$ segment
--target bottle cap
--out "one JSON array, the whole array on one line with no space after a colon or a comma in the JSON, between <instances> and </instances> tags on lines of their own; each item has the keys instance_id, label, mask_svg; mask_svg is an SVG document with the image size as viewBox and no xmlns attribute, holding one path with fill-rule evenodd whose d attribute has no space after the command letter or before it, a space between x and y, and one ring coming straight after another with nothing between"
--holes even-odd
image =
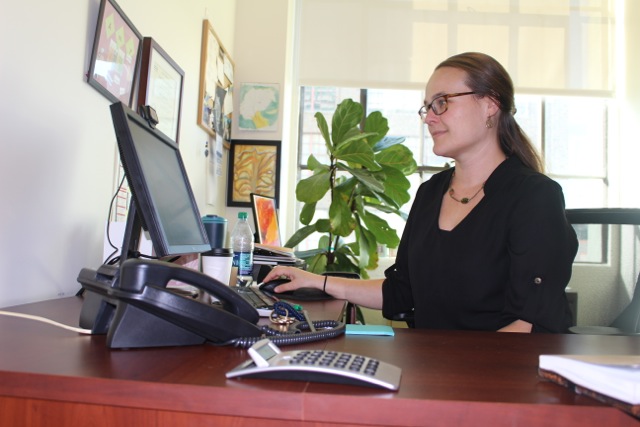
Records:
<instances>
[{"instance_id":1,"label":"bottle cap","mask_svg":"<svg viewBox=\"0 0 640 427\"><path fill-rule=\"evenodd\" d=\"M238 214L238 218L241 219L247 219L247 213L245 212L239 212Z\"/></svg>"}]
</instances>

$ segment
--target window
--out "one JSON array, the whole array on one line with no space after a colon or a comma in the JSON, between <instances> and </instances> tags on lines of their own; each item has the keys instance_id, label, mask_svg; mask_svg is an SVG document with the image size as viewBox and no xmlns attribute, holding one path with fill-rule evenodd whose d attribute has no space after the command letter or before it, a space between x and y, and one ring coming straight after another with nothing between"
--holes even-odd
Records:
<instances>
[{"instance_id":1,"label":"window","mask_svg":"<svg viewBox=\"0 0 640 427\"><path fill-rule=\"evenodd\" d=\"M607 172L607 145L608 141L609 99L561 96L516 95L517 121L545 158L546 173L562 185L568 207L598 207L607 206L608 177ZM299 176L301 180L311 175L305 165L310 154L328 162L324 140L318 130L314 114L319 111L325 115L327 122L331 124L331 114L342 100L349 98L361 102L367 114L373 111L381 111L389 123L389 136L405 136L405 144L412 150L420 172L410 176L412 199L420 184L452 164L452 160L435 156L432 151L433 143L426 127L415 113L423 103L424 93L417 90L393 90L323 87L303 87L301 97L299 152ZM389 215L386 219L401 234L405 221L394 215ZM328 200L318 204L316 216L327 212L329 204ZM310 249L312 239L307 239L299 249ZM410 210L411 201L402 208L406 212Z\"/></svg>"}]
</instances>

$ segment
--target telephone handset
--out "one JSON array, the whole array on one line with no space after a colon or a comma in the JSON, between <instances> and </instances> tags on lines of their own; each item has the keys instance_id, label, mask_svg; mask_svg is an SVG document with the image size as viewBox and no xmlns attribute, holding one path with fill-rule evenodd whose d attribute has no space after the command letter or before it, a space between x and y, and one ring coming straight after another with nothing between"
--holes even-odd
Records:
<instances>
[{"instance_id":1,"label":"telephone handset","mask_svg":"<svg viewBox=\"0 0 640 427\"><path fill-rule=\"evenodd\" d=\"M107 275L88 269L82 269L77 280L90 292L85 293L85 301L81 315L81 326L92 329L95 333L107 333L107 345L111 348L127 348L200 344L206 341L221 344L232 344L247 347L258 341L264 335L280 335L276 330L257 326L259 317L257 310L236 293L215 279L192 269L161 261L131 258L122 263L117 274ZM301 333L292 330L272 339L279 344L290 344L331 338L344 332L344 324L339 322L321 321L313 325L327 328L319 332ZM219 300L220 304L214 304L180 295L166 288L170 280L186 283L205 292Z\"/></svg>"},{"instance_id":2,"label":"telephone handset","mask_svg":"<svg viewBox=\"0 0 640 427\"><path fill-rule=\"evenodd\" d=\"M83 269L78 278L85 288L104 297L103 303L112 306L100 309L95 323L106 324L102 332L107 332L107 345L111 348L198 344L208 340L218 344L239 337L259 337L264 333L256 324L260 318L257 310L219 281L192 269L161 261L132 258L125 261L119 268L119 274L111 283L100 279L100 275L91 269ZM215 305L180 295L166 288L170 280L176 280L193 286L217 298L221 303Z\"/></svg>"},{"instance_id":3,"label":"telephone handset","mask_svg":"<svg viewBox=\"0 0 640 427\"><path fill-rule=\"evenodd\" d=\"M120 286L117 294L121 300L144 309L150 313L182 326L186 329L191 330L214 342L225 341L240 336L258 336L262 333L256 325L260 317L256 309L225 285L213 278L192 269L160 261L133 259L124 262L120 273ZM171 280L187 283L217 298L220 302L221 308L210 304L176 294L165 288Z\"/></svg>"}]
</instances>

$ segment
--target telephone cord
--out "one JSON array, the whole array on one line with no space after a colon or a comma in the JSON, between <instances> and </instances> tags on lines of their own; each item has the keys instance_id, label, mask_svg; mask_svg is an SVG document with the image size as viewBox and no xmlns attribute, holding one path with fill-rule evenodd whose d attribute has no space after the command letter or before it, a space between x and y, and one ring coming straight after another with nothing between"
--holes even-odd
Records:
<instances>
[{"instance_id":1,"label":"telephone cord","mask_svg":"<svg viewBox=\"0 0 640 427\"><path fill-rule=\"evenodd\" d=\"M317 331L315 332L306 332L302 333L300 329L309 329L307 322L299 322L295 324L294 329L283 333L268 326L262 326L263 336L255 337L241 337L233 339L222 345L231 345L242 348L248 348L266 336L277 345L293 345L306 343L334 338L345 333L346 325L342 322L330 320L321 320L312 322Z\"/></svg>"}]
</instances>

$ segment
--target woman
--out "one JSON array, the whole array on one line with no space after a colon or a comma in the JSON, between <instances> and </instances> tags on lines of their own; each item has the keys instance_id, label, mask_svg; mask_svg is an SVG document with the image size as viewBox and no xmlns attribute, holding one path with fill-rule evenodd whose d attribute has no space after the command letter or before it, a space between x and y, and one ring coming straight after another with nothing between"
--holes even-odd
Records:
<instances>
[{"instance_id":1,"label":"woman","mask_svg":"<svg viewBox=\"0 0 640 427\"><path fill-rule=\"evenodd\" d=\"M327 278L297 269L277 266L265 278L265 282L284 275L292 281L276 289L280 292L301 287L323 288L331 295L366 307L382 309L384 317L413 310L417 328L484 330L511 332L566 332L571 323L571 315L565 293L578 244L574 230L567 222L564 211L564 197L560 186L542 173L542 163L530 141L515 121L514 93L512 81L502 66L490 56L478 53L465 53L448 58L437 67L426 85L425 102L419 113L433 137L435 154L455 159L455 167L437 174L419 188L399 246L395 264L386 271L384 280L352 280L334 277Z\"/></svg>"}]
</instances>

